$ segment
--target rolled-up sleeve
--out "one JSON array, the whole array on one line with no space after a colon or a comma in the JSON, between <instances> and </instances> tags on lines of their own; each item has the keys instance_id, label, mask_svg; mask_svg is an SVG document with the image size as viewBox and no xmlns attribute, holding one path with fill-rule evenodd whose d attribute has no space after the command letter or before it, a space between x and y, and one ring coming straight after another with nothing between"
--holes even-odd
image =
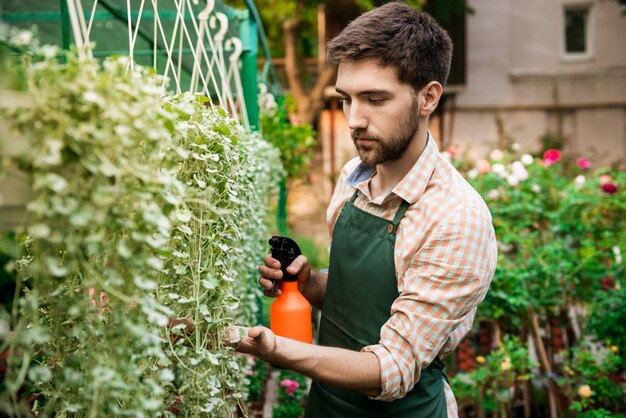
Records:
<instances>
[{"instance_id":1,"label":"rolled-up sleeve","mask_svg":"<svg viewBox=\"0 0 626 418\"><path fill-rule=\"evenodd\" d=\"M382 393L375 399L389 401L404 397L419 380L422 368L426 367L440 354L448 354L471 328L477 306L485 296L496 268L497 246L490 214L485 207L465 207L449 215L440 222L411 260L402 278L403 284L401 293L392 305L390 318L381 329L381 339L379 344L368 346L362 350L373 352L380 361ZM457 343L445 345L451 340Z\"/></svg>"}]
</instances>

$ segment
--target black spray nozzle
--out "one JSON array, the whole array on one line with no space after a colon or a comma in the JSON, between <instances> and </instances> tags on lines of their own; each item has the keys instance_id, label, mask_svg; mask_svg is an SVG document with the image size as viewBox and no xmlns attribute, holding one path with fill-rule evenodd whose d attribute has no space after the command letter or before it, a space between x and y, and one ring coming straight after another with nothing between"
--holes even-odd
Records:
<instances>
[{"instance_id":1,"label":"black spray nozzle","mask_svg":"<svg viewBox=\"0 0 626 418\"><path fill-rule=\"evenodd\" d=\"M283 281L297 281L297 276L293 275L287 273L286 269L301 253L300 249L295 241L287 237L278 236L274 236L269 240L269 244L271 247L271 251L272 257L278 260L281 264L281 270L283 273ZM273 287L271 292L274 292L278 283L278 280L273 280Z\"/></svg>"}]
</instances>

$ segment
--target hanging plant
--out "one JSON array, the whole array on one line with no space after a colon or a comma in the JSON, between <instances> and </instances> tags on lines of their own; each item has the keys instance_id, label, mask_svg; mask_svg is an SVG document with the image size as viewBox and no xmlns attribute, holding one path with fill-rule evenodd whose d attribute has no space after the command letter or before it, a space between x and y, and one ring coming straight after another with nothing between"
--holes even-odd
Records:
<instances>
[{"instance_id":1,"label":"hanging plant","mask_svg":"<svg viewBox=\"0 0 626 418\"><path fill-rule=\"evenodd\" d=\"M16 262L21 293L11 314L11 332L1 348L8 348L6 383L3 404L12 406L17 415L19 389L28 382L37 396L32 411L46 415L93 416L229 416L241 397L243 373L233 353L222 341L223 331L235 318L250 317L251 308L241 309L240 295L247 305L252 297L234 291L244 289L253 272L246 270L266 251L260 243L269 235L266 224L269 194L281 173L277 150L248 134L221 110L207 107L209 99L187 94L163 100L166 82L150 69L138 67L129 72L127 58L121 57L105 60L103 65L70 52L64 65L51 56L34 61L25 58L27 89L33 100L32 106L10 109L5 115L13 131L29 144L16 161L31 180L32 197L27 207L28 219L23 241L26 256ZM196 332L186 336L180 327L168 328L171 317L193 318Z\"/></svg>"}]
</instances>

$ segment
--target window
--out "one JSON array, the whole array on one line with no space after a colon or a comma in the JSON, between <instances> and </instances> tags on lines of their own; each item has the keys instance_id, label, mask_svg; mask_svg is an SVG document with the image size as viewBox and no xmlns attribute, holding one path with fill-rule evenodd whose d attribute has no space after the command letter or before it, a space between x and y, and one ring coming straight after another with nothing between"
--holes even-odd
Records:
<instances>
[{"instance_id":1,"label":"window","mask_svg":"<svg viewBox=\"0 0 626 418\"><path fill-rule=\"evenodd\" d=\"M566 56L587 56L590 54L589 35L589 21L590 11L588 6L567 6L564 10L564 51Z\"/></svg>"}]
</instances>

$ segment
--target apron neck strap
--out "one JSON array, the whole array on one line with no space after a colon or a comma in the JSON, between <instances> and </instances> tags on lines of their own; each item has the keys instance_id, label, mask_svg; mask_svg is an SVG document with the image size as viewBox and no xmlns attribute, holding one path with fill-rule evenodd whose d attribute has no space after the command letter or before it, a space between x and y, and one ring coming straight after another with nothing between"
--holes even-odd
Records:
<instances>
[{"instance_id":1,"label":"apron neck strap","mask_svg":"<svg viewBox=\"0 0 626 418\"><path fill-rule=\"evenodd\" d=\"M395 215L393 220L394 230L397 229L398 226L405 213L410 205L410 203L403 199ZM354 202L358 194L358 190L355 190L355 191L350 200L350 202L349 200L350 205L354 205Z\"/></svg>"},{"instance_id":2,"label":"apron neck strap","mask_svg":"<svg viewBox=\"0 0 626 418\"><path fill-rule=\"evenodd\" d=\"M405 213L410 205L406 200L402 200L402 201L397 211L393 220L394 230L397 229L398 226Z\"/></svg>"},{"instance_id":3,"label":"apron neck strap","mask_svg":"<svg viewBox=\"0 0 626 418\"><path fill-rule=\"evenodd\" d=\"M353 205L356 198L358 194L358 189L355 189L355 191L350 200L350 204Z\"/></svg>"}]
</instances>

